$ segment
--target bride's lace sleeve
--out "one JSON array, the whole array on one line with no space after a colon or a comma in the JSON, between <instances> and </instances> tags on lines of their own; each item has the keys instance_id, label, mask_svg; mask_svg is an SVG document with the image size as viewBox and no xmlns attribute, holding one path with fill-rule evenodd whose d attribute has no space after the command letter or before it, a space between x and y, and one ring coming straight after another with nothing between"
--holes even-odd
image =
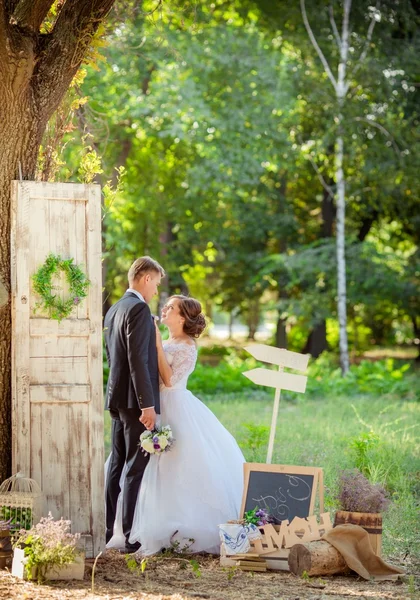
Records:
<instances>
[{"instance_id":1,"label":"bride's lace sleeve","mask_svg":"<svg viewBox=\"0 0 420 600\"><path fill-rule=\"evenodd\" d=\"M176 350L173 356L173 360L171 365L173 373L170 380L172 386L174 385L184 377L190 374L194 369L197 358L197 350L195 346L196 345L182 344Z\"/></svg>"}]
</instances>

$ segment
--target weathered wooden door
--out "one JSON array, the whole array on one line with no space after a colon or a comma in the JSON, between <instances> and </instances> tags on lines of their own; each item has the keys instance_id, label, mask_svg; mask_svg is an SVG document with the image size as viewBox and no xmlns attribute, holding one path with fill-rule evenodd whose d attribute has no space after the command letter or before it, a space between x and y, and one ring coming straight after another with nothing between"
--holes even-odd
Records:
<instances>
[{"instance_id":1,"label":"weathered wooden door","mask_svg":"<svg viewBox=\"0 0 420 600\"><path fill-rule=\"evenodd\" d=\"M13 472L21 472L39 482L45 496L44 514L51 510L54 517L71 519L73 531L82 533L88 556L96 555L104 545L104 454L102 384L101 240L101 209L100 186L95 185L30 182L13 182L12 199L11 273L12 277L12 456ZM31 277L43 263L50 252L65 258L73 258L75 263L83 269L90 281L88 295L73 311L70 317L60 322L34 310L38 299L32 291ZM63 276L57 283L66 296L66 282Z\"/></svg>"}]
</instances>

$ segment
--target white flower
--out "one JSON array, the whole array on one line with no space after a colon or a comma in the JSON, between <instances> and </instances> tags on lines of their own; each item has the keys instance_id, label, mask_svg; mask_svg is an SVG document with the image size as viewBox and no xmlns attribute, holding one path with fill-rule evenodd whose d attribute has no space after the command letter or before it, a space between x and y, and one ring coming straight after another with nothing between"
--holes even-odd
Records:
<instances>
[{"instance_id":1,"label":"white flower","mask_svg":"<svg viewBox=\"0 0 420 600\"><path fill-rule=\"evenodd\" d=\"M164 435L159 435L158 438L159 442L158 442L161 448L161 450L163 450L167 447L168 443L168 440L166 436Z\"/></svg>"},{"instance_id":2,"label":"white flower","mask_svg":"<svg viewBox=\"0 0 420 600\"><path fill-rule=\"evenodd\" d=\"M147 430L143 432L140 436L140 440L143 441L143 440L148 438L149 436L150 438L151 433Z\"/></svg>"},{"instance_id":3,"label":"white flower","mask_svg":"<svg viewBox=\"0 0 420 600\"><path fill-rule=\"evenodd\" d=\"M150 439L144 439L141 445L143 449L147 452L152 453L154 452L154 445L152 440Z\"/></svg>"}]
</instances>

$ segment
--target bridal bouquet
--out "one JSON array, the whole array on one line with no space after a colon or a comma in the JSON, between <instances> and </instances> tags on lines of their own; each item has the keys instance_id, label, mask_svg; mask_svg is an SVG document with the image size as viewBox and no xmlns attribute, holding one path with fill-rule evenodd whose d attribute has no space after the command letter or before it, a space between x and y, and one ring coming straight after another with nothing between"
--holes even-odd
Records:
<instances>
[{"instance_id":1,"label":"bridal bouquet","mask_svg":"<svg viewBox=\"0 0 420 600\"><path fill-rule=\"evenodd\" d=\"M172 434L171 426L167 425L155 429L152 431L146 431L141 434L139 444L141 447L144 454L150 453L151 454L159 454L170 450L174 442Z\"/></svg>"}]
</instances>

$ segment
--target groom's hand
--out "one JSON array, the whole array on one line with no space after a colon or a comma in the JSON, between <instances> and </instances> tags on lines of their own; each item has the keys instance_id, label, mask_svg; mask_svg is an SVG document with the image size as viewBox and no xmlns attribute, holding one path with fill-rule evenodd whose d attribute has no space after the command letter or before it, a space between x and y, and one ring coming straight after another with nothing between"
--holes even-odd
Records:
<instances>
[{"instance_id":1,"label":"groom's hand","mask_svg":"<svg viewBox=\"0 0 420 600\"><path fill-rule=\"evenodd\" d=\"M145 426L147 430L153 430L153 429L155 425L156 417L156 413L154 407L149 407L151 408L142 409L141 416L139 417L139 421Z\"/></svg>"}]
</instances>

